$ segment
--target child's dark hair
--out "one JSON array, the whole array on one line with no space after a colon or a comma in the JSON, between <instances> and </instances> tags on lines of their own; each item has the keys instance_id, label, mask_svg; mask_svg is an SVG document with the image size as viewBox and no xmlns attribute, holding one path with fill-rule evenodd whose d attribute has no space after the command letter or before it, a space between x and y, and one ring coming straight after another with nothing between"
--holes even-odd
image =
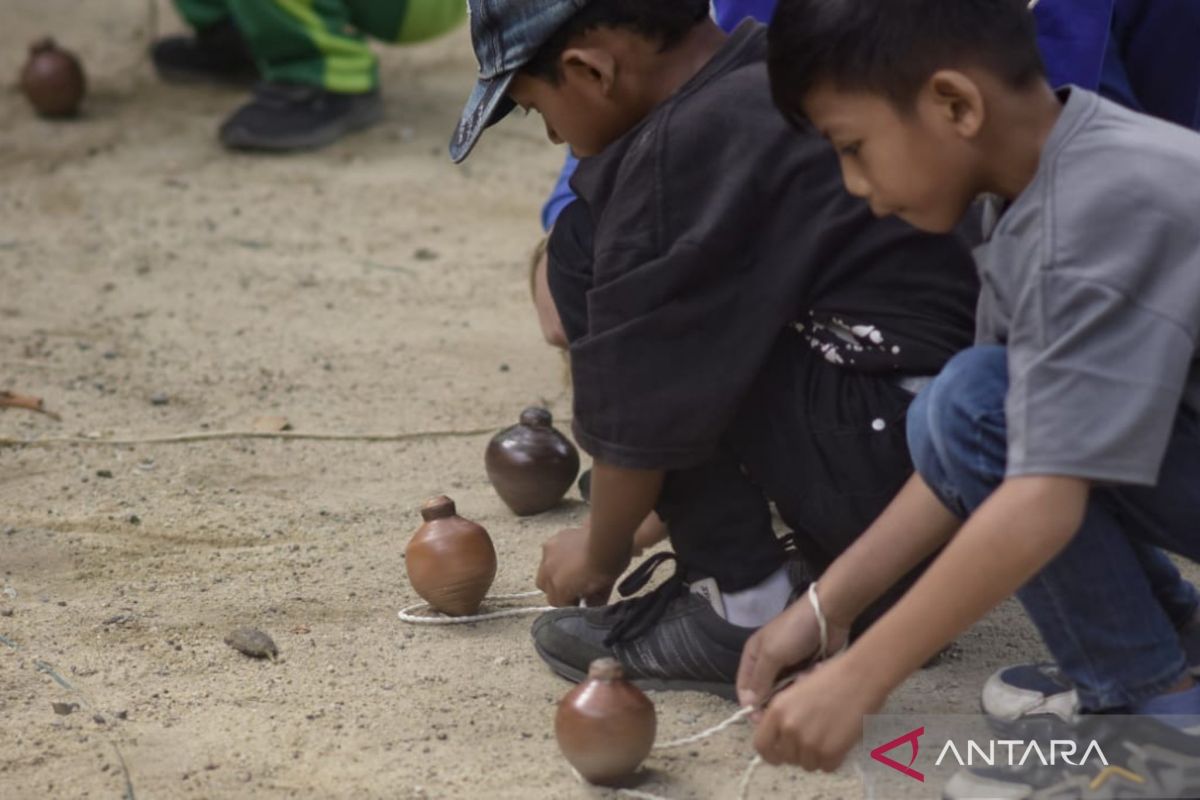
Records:
<instances>
[{"instance_id":1,"label":"child's dark hair","mask_svg":"<svg viewBox=\"0 0 1200 800\"><path fill-rule=\"evenodd\" d=\"M820 83L842 91L864 91L885 96L902 111L910 111L923 84L939 69L971 65L986 69L1014 88L1025 88L1045 73L1037 46L1035 22L1026 0L780 0L770 27L768 64L775 105L795 124L803 124L802 101Z\"/></svg>"},{"instance_id":2,"label":"child's dark hair","mask_svg":"<svg viewBox=\"0 0 1200 800\"><path fill-rule=\"evenodd\" d=\"M710 10L709 0L592 0L557 31L539 50L535 57L522 68L524 72L557 85L561 76L559 63L561 56L572 40L590 30L603 27L627 29L660 43L660 49L665 52L678 44L696 25L708 18Z\"/></svg>"}]
</instances>

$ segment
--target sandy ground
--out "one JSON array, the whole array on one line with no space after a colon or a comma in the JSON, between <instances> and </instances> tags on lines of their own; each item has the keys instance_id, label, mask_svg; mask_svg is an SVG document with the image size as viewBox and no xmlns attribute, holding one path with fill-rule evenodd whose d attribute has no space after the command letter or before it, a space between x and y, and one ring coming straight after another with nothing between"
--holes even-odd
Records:
<instances>
[{"instance_id":1,"label":"sandy ground","mask_svg":"<svg viewBox=\"0 0 1200 800\"><path fill-rule=\"evenodd\" d=\"M527 300L526 255L538 234L536 211L560 161L535 120L511 122L490 133L465 169L449 165L444 146L474 72L465 32L426 46L383 53L387 117L383 125L318 154L276 159L228 155L215 142L216 123L241 99L235 91L160 86L138 56L147 36L147 6L139 0L86 4L61 0L6 0L0 16L0 75L16 75L27 41L47 30L82 55L93 86L82 120L55 124L36 120L9 83L0 105L0 386L44 396L62 422L20 411L0 412L0 438L94 436L99 443L0 448L0 720L0 797L120 797L131 788L137 797L469 797L542 798L608 796L577 785L558 753L551 728L555 704L568 686L544 669L528 642L528 617L442 630L405 627L394 612L414 600L401 559L422 499L444 491L491 531L501 557L495 592L530 589L541 540L582 515L580 504L519 521L494 497L483 471L484 430L502 427L532 400L569 414L560 358L541 343ZM970 713L983 679L996 664L1037 656L1040 648L1019 611L1009 605L962 638L948 659L915 677L893 700L892 710ZM675 798L729 798L750 752L748 728L739 727L689 750L652 758L640 787ZM261 414L284 414L300 433L441 433L394 442L231 441L119 446L102 440L245 429ZM852 771L830 777L763 769L752 783L750 797L860 797ZM720 721L733 709L712 697L657 695L662 737L682 736ZM247 623L271 632L283 653L276 663L249 660L221 643L229 629ZM169 31L179 24L164 6L158 25ZM58 716L51 703L78 703L79 711Z\"/></svg>"}]
</instances>

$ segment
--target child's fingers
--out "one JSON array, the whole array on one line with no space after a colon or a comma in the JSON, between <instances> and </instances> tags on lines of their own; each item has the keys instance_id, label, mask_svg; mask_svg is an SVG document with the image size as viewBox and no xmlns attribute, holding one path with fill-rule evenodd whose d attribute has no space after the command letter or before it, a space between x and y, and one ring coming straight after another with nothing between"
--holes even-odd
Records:
<instances>
[{"instance_id":1,"label":"child's fingers","mask_svg":"<svg viewBox=\"0 0 1200 800\"><path fill-rule=\"evenodd\" d=\"M744 647L736 680L739 701L742 706L757 706L767 695L773 675L769 675L764 680L761 676L764 672L770 670L770 664L765 662L762 643L763 637L761 630L750 638Z\"/></svg>"}]
</instances>

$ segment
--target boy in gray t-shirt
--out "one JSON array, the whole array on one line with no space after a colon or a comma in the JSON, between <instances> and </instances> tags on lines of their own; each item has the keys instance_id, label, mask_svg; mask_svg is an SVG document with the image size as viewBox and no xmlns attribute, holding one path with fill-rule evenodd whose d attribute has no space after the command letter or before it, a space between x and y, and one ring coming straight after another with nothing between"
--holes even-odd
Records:
<instances>
[{"instance_id":1,"label":"boy in gray t-shirt","mask_svg":"<svg viewBox=\"0 0 1200 800\"><path fill-rule=\"evenodd\" d=\"M815 588L747 642L737 682L743 704L763 701L783 667L834 651L860 609L912 565L944 547L925 574L892 611L841 655L773 697L756 730L755 745L766 760L829 770L838 765L861 733L863 715L874 713L909 674L1004 598L1017 594L1057 664L1001 669L985 687L983 708L1018 737L1031 716L1041 715L1037 735L1072 738L1077 711L1140 715L1136 727L1091 720L1088 737L1106 740L1109 765L1086 763L1070 777L1052 771L964 771L946 786L945 797L1072 797L1113 780L1132 784L1130 797L1200 797L1200 737L1185 734L1178 715L1200 715L1200 688L1196 684L1197 595L1158 548L1200 561L1200 135L1120 108L1080 88L1053 91L1044 77L1025 0L783 0L771 26L769 66L776 102L790 119L820 129L840 154L845 185L881 215L894 214L927 231L950 231L978 195L994 196L987 241L976 254L983 284L976 347L957 356L913 404L908 419L910 445L918 473L858 542L828 569ZM1154 769L1136 760L1153 752Z\"/></svg>"}]
</instances>

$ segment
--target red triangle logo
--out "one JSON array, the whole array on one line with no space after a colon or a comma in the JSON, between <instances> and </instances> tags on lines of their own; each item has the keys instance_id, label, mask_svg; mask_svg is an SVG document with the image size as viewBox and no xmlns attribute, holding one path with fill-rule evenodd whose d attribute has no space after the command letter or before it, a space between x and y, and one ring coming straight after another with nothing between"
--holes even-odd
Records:
<instances>
[{"instance_id":1,"label":"red triangle logo","mask_svg":"<svg viewBox=\"0 0 1200 800\"><path fill-rule=\"evenodd\" d=\"M923 783L926 777L920 772L912 768L919 753L919 738L925 733L925 728L922 726L876 748L870 752L871 758L913 779ZM912 746L912 754L907 765L901 764L884 754L906 743Z\"/></svg>"}]
</instances>

